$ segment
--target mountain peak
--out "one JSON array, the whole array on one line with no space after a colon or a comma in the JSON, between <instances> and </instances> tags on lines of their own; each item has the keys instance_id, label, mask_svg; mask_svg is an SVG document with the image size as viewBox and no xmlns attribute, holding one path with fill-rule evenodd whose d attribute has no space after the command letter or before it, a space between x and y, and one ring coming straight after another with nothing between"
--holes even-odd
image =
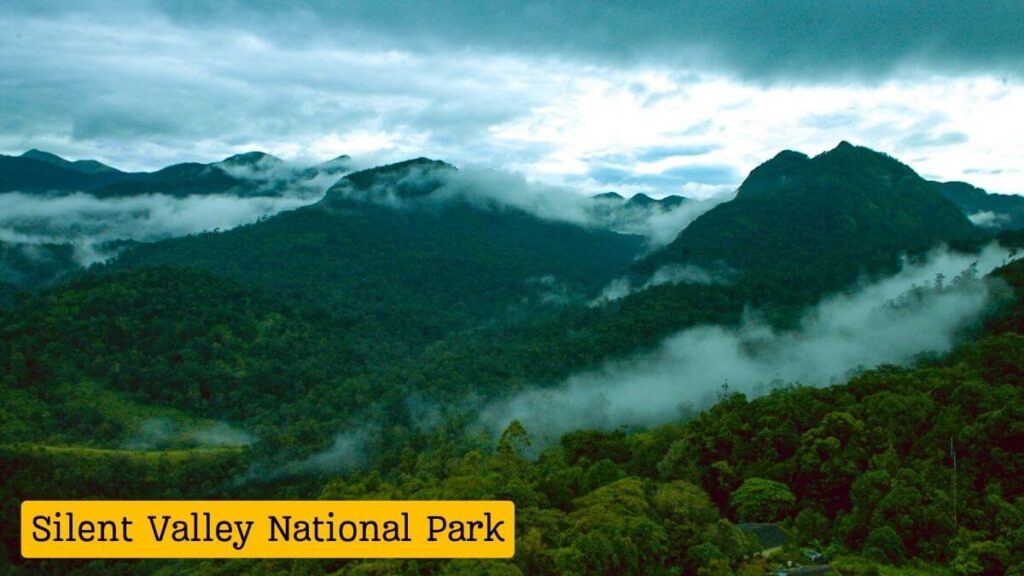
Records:
<instances>
[{"instance_id":1,"label":"mountain peak","mask_svg":"<svg viewBox=\"0 0 1024 576\"><path fill-rule=\"evenodd\" d=\"M26 158L48 162L61 165L66 164L70 164L71 162L55 154L37 149L33 148L28 150L21 155L22 158Z\"/></svg>"},{"instance_id":2,"label":"mountain peak","mask_svg":"<svg viewBox=\"0 0 1024 576\"><path fill-rule=\"evenodd\" d=\"M887 154L843 142L836 148L812 158L797 152L785 150L753 170L743 183L734 199L716 206L682 230L673 242L639 266L646 273L666 264L692 264L709 267L722 265L763 278L765 282L778 282L793 291L814 295L847 285L863 272L891 272L898 268L900 255L921 253L942 242L971 241L979 232L960 210L913 170ZM829 275L821 275L819 271L828 269Z\"/></svg>"},{"instance_id":3,"label":"mountain peak","mask_svg":"<svg viewBox=\"0 0 1024 576\"><path fill-rule=\"evenodd\" d=\"M887 157L884 153L878 152L867 147L855 145L845 140L843 140L833 148L817 156L816 158L825 157L845 157L857 155L873 155Z\"/></svg>"},{"instance_id":4,"label":"mountain peak","mask_svg":"<svg viewBox=\"0 0 1024 576\"><path fill-rule=\"evenodd\" d=\"M250 151L244 153L236 154L222 160L219 164L233 167L244 166L253 166L266 163L277 164L284 162L281 159L261 151Z\"/></svg>"},{"instance_id":5,"label":"mountain peak","mask_svg":"<svg viewBox=\"0 0 1024 576\"><path fill-rule=\"evenodd\" d=\"M668 209L674 208L685 203L689 201L688 197L677 195L670 195L662 198L659 202L662 207Z\"/></svg>"},{"instance_id":6,"label":"mountain peak","mask_svg":"<svg viewBox=\"0 0 1024 576\"><path fill-rule=\"evenodd\" d=\"M644 193L640 192L633 195L627 202L627 206L634 206L647 207L658 202L652 198Z\"/></svg>"},{"instance_id":7,"label":"mountain peak","mask_svg":"<svg viewBox=\"0 0 1024 576\"><path fill-rule=\"evenodd\" d=\"M448 163L423 157L412 159L359 171L346 175L328 190L325 200L340 198L350 198L375 201L391 196L403 199L407 199L427 196L442 186L444 177L457 169Z\"/></svg>"},{"instance_id":8,"label":"mountain peak","mask_svg":"<svg viewBox=\"0 0 1024 576\"><path fill-rule=\"evenodd\" d=\"M48 163L59 167L71 169L84 174L110 174L119 173L118 170L95 160L83 160L71 161L52 153L34 148L22 153L21 158L29 159Z\"/></svg>"}]
</instances>

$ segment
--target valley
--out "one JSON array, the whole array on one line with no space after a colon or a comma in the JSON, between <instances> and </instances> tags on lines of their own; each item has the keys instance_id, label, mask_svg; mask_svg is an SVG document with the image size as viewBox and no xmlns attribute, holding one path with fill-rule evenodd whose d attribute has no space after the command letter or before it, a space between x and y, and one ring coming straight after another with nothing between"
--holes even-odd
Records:
<instances>
[{"instance_id":1,"label":"valley","mask_svg":"<svg viewBox=\"0 0 1024 576\"><path fill-rule=\"evenodd\" d=\"M616 218L562 219L507 203L448 164L417 160L341 175L319 201L233 228L135 244L105 262L33 285L1 310L0 364L4 539L11 573L46 572L48 565L18 558L14 516L21 498L116 498L510 499L517 504L517 557L499 565L510 574L641 574L756 569L755 544L737 526L745 522L779 522L795 542L895 566L916 558L926 566L993 554L1008 566L1022 549L1020 427L1024 265L1015 258L1020 236L972 224L967 213L908 167L889 156L845 143L814 158L785 151L754 170L731 199L709 206L667 244L615 229ZM473 563L323 562L307 567L340 574L476 572ZM223 573L221 563L82 561L76 572ZM954 438L959 458L957 502L951 501L947 447ZM689 204L639 201L641 219ZM596 299L610 284L625 277L633 288L613 300ZM744 489L765 486L745 505ZM596 200L580 195L571 205L587 207ZM947 509L960 509L956 533ZM709 270L729 271L711 282Z\"/></svg>"}]
</instances>

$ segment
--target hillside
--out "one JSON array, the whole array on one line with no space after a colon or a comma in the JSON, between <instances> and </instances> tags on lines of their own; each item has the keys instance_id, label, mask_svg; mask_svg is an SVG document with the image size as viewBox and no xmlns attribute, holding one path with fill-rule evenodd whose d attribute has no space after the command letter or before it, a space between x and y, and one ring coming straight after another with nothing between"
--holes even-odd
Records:
<instances>
[{"instance_id":1,"label":"hillside","mask_svg":"<svg viewBox=\"0 0 1024 576\"><path fill-rule=\"evenodd\" d=\"M966 182L931 182L942 195L954 203L979 226L996 229L1014 230L1024 228L1024 197L1015 195L991 194Z\"/></svg>"},{"instance_id":2,"label":"hillside","mask_svg":"<svg viewBox=\"0 0 1024 576\"><path fill-rule=\"evenodd\" d=\"M34 149L17 157L0 155L0 192L49 193L59 194L85 192L101 198L116 198L147 194L162 194L180 198L191 195L228 194L245 197L262 196L278 196L289 191L323 192L316 180L322 176L337 177L351 169L350 159L345 155L314 166L294 166L266 153L255 151L234 155L221 161L207 164L191 162L172 165L153 172L124 172L93 160L71 161L51 153Z\"/></svg>"},{"instance_id":3,"label":"hillside","mask_svg":"<svg viewBox=\"0 0 1024 576\"><path fill-rule=\"evenodd\" d=\"M565 380L620 360L635 368L666 353L662 344L686 328L739 331L752 308L767 319L752 345L771 355L770 330L779 330L831 292L854 292L859 274L892 271L902 252L920 252L943 240L973 243L981 236L959 210L902 164L869 150L843 146L816 158L786 152L752 172L736 200L707 212L700 236L684 230L673 244L638 264L636 271L677 253L680 242L706 242L707 249L677 264L727 265L736 272L722 282L670 282L642 287L612 302L594 304L593 295L629 271L642 247L641 238L551 221L489 201L448 193L454 166L423 158L353 173L336 182L319 203L234 229L135 246L110 264L84 271L0 310L1 467L11 479L0 513L11 518L18 500L57 485L30 481L34 475L101 483L110 498L218 497L251 498L509 498L517 503L521 547L506 568L513 574L611 573L636 574L765 569L740 523L781 521L796 541L896 565L913 556L931 563L994 561L1005 567L1023 561L1016 555L1020 460L1010 450L1018 439L1022 311L1020 296L1004 306L1007 288L1024 289L1024 262L1013 262L982 282L970 274L913 292L919 298L985 285L992 294L987 328L963 329L956 353L905 367L862 367L848 384L826 388L828 381L779 382L758 399L722 390L708 411L678 408L678 422L633 432L582 429L529 448L543 433L514 423L496 440L481 433L478 420L490 403L538 388L557 389ZM954 534L942 512L949 506L944 459L950 436L962 447L961 534ZM137 563L122 571L201 572L214 564ZM351 573L397 568L394 564L305 565L303 570ZM415 566L421 574L478 573L476 563ZM246 447L212 444L198 429L228 431ZM235 168L277 164L274 158L253 153L227 162ZM117 572L125 563L79 565L83 572ZM702 362L717 361L706 339L695 342ZM662 209L640 197L630 209ZM691 384L688 374L668 373L682 387ZM10 531L4 537L8 552L17 548ZM101 468L118 466L116 478Z\"/></svg>"},{"instance_id":4,"label":"hillside","mask_svg":"<svg viewBox=\"0 0 1024 576\"><path fill-rule=\"evenodd\" d=\"M1009 574L1024 564L1022 454L1012 448L1024 440L1021 409L1024 338L1014 327L1020 327L1020 299L1013 311L1004 310L985 333L944 360L908 368L887 366L864 372L845 385L820 388L787 385L755 399L726 391L715 406L690 420L638 432L582 430L564 435L557 444L530 458L531 431L513 422L488 451L473 451L458 459L437 451L408 464L398 473L378 468L330 483L322 495L326 498L513 498L521 521L517 534L526 541L511 562L520 574L582 574L767 573L787 561L806 562L799 549L815 548L874 574L879 564L926 571L952 565L961 574ZM783 529L790 543L775 558L759 558L760 547L739 528L746 523L776 523ZM1018 261L993 273L1020 291L1024 286L1024 262ZM952 476L951 443L958 453L957 476ZM369 562L340 573L357 574L376 565Z\"/></svg>"},{"instance_id":5,"label":"hillside","mask_svg":"<svg viewBox=\"0 0 1024 576\"><path fill-rule=\"evenodd\" d=\"M21 158L32 159L50 163L56 166L69 168L85 174L107 174L121 172L118 170L95 160L84 160L70 161L54 154L36 149L30 149L21 155Z\"/></svg>"},{"instance_id":6,"label":"hillside","mask_svg":"<svg viewBox=\"0 0 1024 576\"><path fill-rule=\"evenodd\" d=\"M907 368L882 367L862 373L846 385L821 388L785 385L756 400L727 392L713 408L688 420L638 432L579 430L562 436L557 443L532 456L530 431L513 422L499 438L483 444L448 428L395 447L401 456L345 474L310 476L300 485L230 483L246 468L249 454L236 449L129 452L22 443L0 449L0 463L12 488L0 511L12 519L19 499L46 493L75 498L80 482L101 482L105 498L300 496L334 499L513 499L517 506L517 537L521 544L514 559L497 565L511 574L603 573L628 575L741 570L762 574L775 564L752 555L760 548L740 527L749 522L779 522L791 542L774 562L803 559L797 546L820 549L848 564L872 571L885 564L917 569L953 564L965 572L980 564L998 575L1024 562L1021 534L1022 460L1016 447L1020 442L1024 305L1019 298L990 318L988 329L947 358ZM478 573L483 566L466 561L418 566L409 561L370 561L343 564L282 562L276 568L350 574L411 570L429 574ZM201 574L216 564L155 561L90 566L95 571L130 570ZM1018 293L1024 288L1024 261L1017 261L993 273ZM958 451L957 500L959 533L953 532L950 442ZM260 309L234 292L224 296L245 309ZM29 573L39 566L13 557L18 573ZM62 296L93 310L92 297ZM4 539L9 551L16 550L16 535L8 531ZM240 569L260 570L264 564L234 564ZM153 288L168 283L168 277L153 276ZM177 303L188 318L204 318ZM176 290L200 280L188 276Z\"/></svg>"},{"instance_id":7,"label":"hillside","mask_svg":"<svg viewBox=\"0 0 1024 576\"><path fill-rule=\"evenodd\" d=\"M517 210L482 207L457 199L434 199L431 195L451 166L421 159L349 174L330 189L320 203L226 232L205 234L138 247L122 255L110 268L125 269L162 265L203 269L259 288L272 290L286 298L316 305L332 315L353 317L354 329L402 346L421 346L450 332L515 315L517 309L556 302L577 294L592 294L627 267L640 248L641 238L543 220Z\"/></svg>"},{"instance_id":8,"label":"hillside","mask_svg":"<svg viewBox=\"0 0 1024 576\"><path fill-rule=\"evenodd\" d=\"M795 302L812 300L818 295L848 286L863 274L871 275L895 271L901 255L920 253L940 243L963 245L975 242L982 234L959 209L909 167L884 154L843 142L833 149L813 158L787 150L754 169L742 184L735 199L712 208L681 232L673 242L638 265L637 272L647 276L666 264L691 264L711 269L735 270L745 275L747 281L763 287L766 291L789 293Z\"/></svg>"},{"instance_id":9,"label":"hillside","mask_svg":"<svg viewBox=\"0 0 1024 576\"><path fill-rule=\"evenodd\" d=\"M10 296L19 291L34 289L44 285L65 274L79 268L79 263L75 260L74 247L69 244L20 244L0 241L0 309L8 305Z\"/></svg>"},{"instance_id":10,"label":"hillside","mask_svg":"<svg viewBox=\"0 0 1024 576\"><path fill-rule=\"evenodd\" d=\"M40 159L38 155L33 155L17 157L0 155L0 193L15 191L30 193L41 193L57 191L88 190L107 184L121 177L118 172L83 172L66 161L60 162Z\"/></svg>"}]
</instances>

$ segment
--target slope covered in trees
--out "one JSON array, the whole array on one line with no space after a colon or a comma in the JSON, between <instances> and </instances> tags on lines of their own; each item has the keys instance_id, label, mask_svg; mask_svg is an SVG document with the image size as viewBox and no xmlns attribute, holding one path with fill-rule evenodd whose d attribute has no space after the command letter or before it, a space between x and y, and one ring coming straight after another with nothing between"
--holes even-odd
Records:
<instances>
[{"instance_id":1,"label":"slope covered in trees","mask_svg":"<svg viewBox=\"0 0 1024 576\"><path fill-rule=\"evenodd\" d=\"M1019 229L1024 228L1024 197L1015 195L991 194L966 182L932 182L937 190L956 205L979 225L990 228L999 229Z\"/></svg>"},{"instance_id":2,"label":"slope covered in trees","mask_svg":"<svg viewBox=\"0 0 1024 576\"><path fill-rule=\"evenodd\" d=\"M19 191L29 193L46 192L58 190L81 190L94 188L116 180L120 173L94 172L83 172L69 162L58 163L30 155L24 155L19 157L0 155L0 192Z\"/></svg>"},{"instance_id":3,"label":"slope covered in trees","mask_svg":"<svg viewBox=\"0 0 1024 576\"><path fill-rule=\"evenodd\" d=\"M527 430L513 422L496 441L474 439L439 430L404 449L398 459L327 481L317 492L324 499L513 499L517 506L517 552L510 562L381 561L240 563L167 561L79 565L80 570L120 570L142 573L266 573L278 570L338 574L760 574L773 562L752 556L760 547L740 526L747 522L778 522L792 540L781 558L801 558L795 546L813 547L827 553L840 566L876 570L875 564L917 567L952 566L960 574L1000 574L1020 569L1024 560L1024 457L1018 448L1024 440L1022 405L1024 390L1024 304L1019 296L988 319L986 328L949 357L908 368L882 367L862 373L846 385L824 388L786 386L756 400L725 391L717 405L691 420L634 433L580 430L536 453ZM26 479L50 466L77 474L103 474L95 459L117 454L16 449L0 452L0 463L18 471L14 494L28 494L34 484ZM124 498L168 494L169 485L147 479L147 461L167 467L174 455L122 459L118 477L104 480L105 495ZM228 453L171 469L193 478L189 494L248 495L217 480L238 467L240 460ZM1019 294L1024 287L1023 260L994 273ZM46 568L37 562L19 563L15 574ZM957 453L956 501L953 497L952 443ZM261 485L272 494L282 486Z\"/></svg>"},{"instance_id":4,"label":"slope covered in trees","mask_svg":"<svg viewBox=\"0 0 1024 576\"><path fill-rule=\"evenodd\" d=\"M941 242L964 246L981 235L960 210L909 167L886 155L844 142L832 150L812 158L797 152L785 151L753 170L742 184L735 199L713 208L684 229L672 243L644 260L637 268L641 274L649 274L665 264L693 264L712 269L731 269L746 275L746 281L770 292L788 292L796 302L849 286L862 274L890 273L898 268L900 255L923 252Z\"/></svg>"},{"instance_id":5,"label":"slope covered in trees","mask_svg":"<svg viewBox=\"0 0 1024 576\"><path fill-rule=\"evenodd\" d=\"M85 192L100 198L116 198L147 194L162 194L179 198L191 195L228 194L239 196L278 196L288 189L313 186L312 181L322 175L337 177L351 169L349 157L342 156L319 165L304 167L292 166L273 156L257 151L234 155L221 161L207 164L191 162L172 165L153 172L124 172L94 160L70 161L48 152L32 149L18 157L0 155L0 192L47 193L61 194L76 192Z\"/></svg>"},{"instance_id":6,"label":"slope covered in trees","mask_svg":"<svg viewBox=\"0 0 1024 576\"><path fill-rule=\"evenodd\" d=\"M900 254L920 252L941 241L974 243L978 230L907 168L871 151L841 147L814 160L785 153L752 173L732 208L717 210L699 238L727 242L692 261L713 268L721 258L740 273L721 283L664 283L600 305L588 305L601 286L629 270L641 239L539 219L524 212L444 194L449 165L421 159L353 174L333 187L321 203L236 229L135 247L116 262L77 275L0 311L0 464L6 487L1 511L9 527L19 499L51 492L54 497L162 498L166 497L509 498L517 502L519 548L512 562L262 562L26 563L17 558L13 531L3 533L14 572L148 573L541 574L762 574L767 565L749 556L757 547L740 523L779 521L797 542L886 564L951 564L964 574L1001 573L1024 563L1020 411L1024 358L1024 305L1018 296L948 358L865 371L842 387L804 381L753 399L724 390L715 407L688 420L637 432L577 430L550 446L530 445L541 434L513 423L497 441L477 433L475 408L492 399L561 381L574 373L651 348L675 331L697 325L737 326L752 303L771 325L784 325L824 295L849 289L861 272L880 274L893 269ZM191 429L215 426L242 431L251 447L212 445ZM1024 287L1024 263L1014 262L995 273L1019 295ZM959 456L956 531L952 523L950 440ZM846 212L855 226L835 240L826 236L842 220L833 212ZM639 271L675 254L689 229L671 246L640 265ZM174 431L153 442L149 428L170 422ZM832 251L822 253L797 242L821 242ZM957 290L957 283L941 284L920 290ZM1021 239L1008 232L1001 237L1010 246Z\"/></svg>"},{"instance_id":7,"label":"slope covered in trees","mask_svg":"<svg viewBox=\"0 0 1024 576\"><path fill-rule=\"evenodd\" d=\"M3 337L0 341L0 370L5 411L0 425L5 441L120 446L136 436L148 417L164 414L145 407L166 407L196 418L228 421L254 433L266 448L282 459L320 449L355 414L365 415L377 404L402 404L401 390L381 388L379 378L356 376L386 369L388 356L353 337L347 319L273 300L226 280L181 270L151 269L116 275L89 275L2 312Z\"/></svg>"},{"instance_id":8,"label":"slope covered in trees","mask_svg":"<svg viewBox=\"0 0 1024 576\"><path fill-rule=\"evenodd\" d=\"M439 186L446 164L416 160L351 174L330 189L322 202L230 231L177 239L140 247L121 256L112 268L123 269L160 265L202 269L260 288L275 290L281 297L321 306L327 314L353 318L350 329L385 339L390 345L419 347L448 333L516 315L516 310L590 294L626 269L640 248L641 238L540 219L519 210L481 207L461 200L435 200L427 196ZM411 203L397 207L389 199Z\"/></svg>"}]
</instances>

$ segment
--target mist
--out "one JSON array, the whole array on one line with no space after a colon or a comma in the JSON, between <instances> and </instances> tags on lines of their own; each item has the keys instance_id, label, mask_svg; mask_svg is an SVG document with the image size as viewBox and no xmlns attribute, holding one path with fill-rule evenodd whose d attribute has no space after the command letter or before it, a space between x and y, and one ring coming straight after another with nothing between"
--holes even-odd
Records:
<instances>
[{"instance_id":1,"label":"mist","mask_svg":"<svg viewBox=\"0 0 1024 576\"><path fill-rule=\"evenodd\" d=\"M251 434L233 427L224 422L184 423L165 417L149 417L140 422L133 435L122 444L123 448L135 450L158 450L177 447L182 445L204 447L236 447L252 445L256 440Z\"/></svg>"},{"instance_id":2,"label":"mist","mask_svg":"<svg viewBox=\"0 0 1024 576\"><path fill-rule=\"evenodd\" d=\"M0 195L0 241L15 244L41 245L46 244L72 244L75 248L75 259L83 266L102 261L114 255L102 246L116 239L147 242L219 229L228 229L314 202L319 196L271 197L241 197L225 194L189 196L182 198L159 194L103 199L84 193L77 193L61 196L41 196L14 192Z\"/></svg>"},{"instance_id":3,"label":"mist","mask_svg":"<svg viewBox=\"0 0 1024 576\"><path fill-rule=\"evenodd\" d=\"M648 206L626 205L625 201L591 197L570 188L530 181L520 174L476 167L459 169L411 167L399 177L382 176L377 184L368 189L340 186L331 191L349 199L372 202L398 209L419 209L449 202L465 202L484 210L510 209L525 212L541 219L644 236L650 249L666 244L692 221L718 204L732 198L732 192L698 200L690 200L669 209L657 204Z\"/></svg>"},{"instance_id":4,"label":"mist","mask_svg":"<svg viewBox=\"0 0 1024 576\"><path fill-rule=\"evenodd\" d=\"M531 390L485 407L479 419L481 426L497 434L516 418L541 442L553 440L565 432L586 427L609 429L625 426L649 426L674 420L713 404L722 387L754 397L767 393L774 386L797 383L813 387L843 383L858 372L883 364L907 365L924 354L949 352L956 343L958 333L979 317L989 301L989 285L984 282L958 282L956 289L931 290L939 273L948 281L977 263L976 270L982 275L1005 262L1006 250L993 243L976 256L936 250L922 264L905 262L901 273L863 286L851 293L828 297L805 313L796 330L778 332L751 313L740 326L702 326L685 329L664 340L655 351L572 376L553 388Z\"/></svg>"},{"instance_id":5,"label":"mist","mask_svg":"<svg viewBox=\"0 0 1024 576\"><path fill-rule=\"evenodd\" d=\"M694 265L669 264L659 268L641 286L635 286L629 277L620 277L612 280L589 305L594 306L621 299L635 292L665 284L700 284L707 285L728 283L730 274L728 271L709 271Z\"/></svg>"},{"instance_id":6,"label":"mist","mask_svg":"<svg viewBox=\"0 0 1024 576\"><path fill-rule=\"evenodd\" d=\"M86 266L109 259L124 247L124 242L149 242L203 232L229 229L318 201L332 184L354 167L346 155L323 163L307 164L285 161L270 155L263 155L253 160L233 158L209 165L208 170L219 170L247 184L244 188L216 194L193 194L182 197L157 193L103 198L84 192L33 194L14 192L0 194L0 241L17 247L35 247L72 246L75 264Z\"/></svg>"},{"instance_id":7,"label":"mist","mask_svg":"<svg viewBox=\"0 0 1024 576\"><path fill-rule=\"evenodd\" d=\"M468 168L450 174L437 194L439 198L460 198L485 207L495 205L521 210L542 219L567 222L587 227L608 229L616 232L645 236L652 247L664 245L674 239L678 233L698 217L731 196L721 195L702 200L691 200L671 209L666 209L657 205L648 207L628 206L605 199L588 196L568 188L532 182L520 175L480 168Z\"/></svg>"},{"instance_id":8,"label":"mist","mask_svg":"<svg viewBox=\"0 0 1024 576\"><path fill-rule=\"evenodd\" d=\"M988 228L999 228L1003 225L1011 221L1010 217L1004 214L991 211L979 211L968 215L968 219L975 225Z\"/></svg>"}]
</instances>

